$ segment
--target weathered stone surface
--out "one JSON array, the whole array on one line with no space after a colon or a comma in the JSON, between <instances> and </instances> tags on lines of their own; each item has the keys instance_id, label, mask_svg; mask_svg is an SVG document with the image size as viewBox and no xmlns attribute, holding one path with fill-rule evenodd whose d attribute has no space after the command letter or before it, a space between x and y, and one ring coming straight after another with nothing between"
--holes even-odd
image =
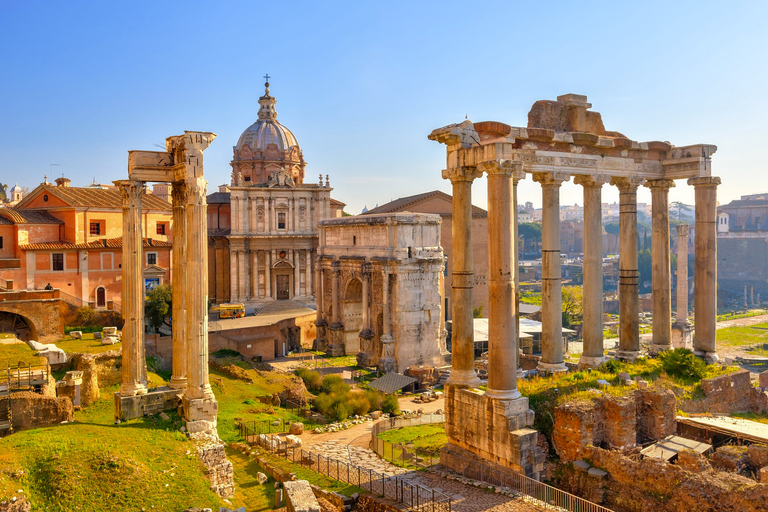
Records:
<instances>
[{"instance_id":1,"label":"weathered stone surface","mask_svg":"<svg viewBox=\"0 0 768 512\"><path fill-rule=\"evenodd\" d=\"M756 470L768 466L768 446L761 444L752 444L747 447L747 452L748 462L751 467Z\"/></svg>"},{"instance_id":2,"label":"weathered stone surface","mask_svg":"<svg viewBox=\"0 0 768 512\"><path fill-rule=\"evenodd\" d=\"M764 388L768 388L768 370L765 371L759 374L759 387Z\"/></svg>"},{"instance_id":3,"label":"weathered stone surface","mask_svg":"<svg viewBox=\"0 0 768 512\"><path fill-rule=\"evenodd\" d=\"M620 449L633 448L636 444L636 405L633 397L606 397L599 400L603 411L603 442L610 448Z\"/></svg>"},{"instance_id":4,"label":"weathered stone surface","mask_svg":"<svg viewBox=\"0 0 768 512\"><path fill-rule=\"evenodd\" d=\"M289 430L289 434L296 435L301 435L304 431L304 427L303 423L297 422L295 422L290 425Z\"/></svg>"},{"instance_id":5,"label":"weathered stone surface","mask_svg":"<svg viewBox=\"0 0 768 512\"><path fill-rule=\"evenodd\" d=\"M713 456L712 455L711 461L714 467L724 471L739 472L747 463L747 446L740 446L726 445L719 447Z\"/></svg>"},{"instance_id":6,"label":"weathered stone surface","mask_svg":"<svg viewBox=\"0 0 768 512\"><path fill-rule=\"evenodd\" d=\"M69 336L73 339L81 339L83 338L83 334L82 331L70 331Z\"/></svg>"},{"instance_id":7,"label":"weathered stone surface","mask_svg":"<svg viewBox=\"0 0 768 512\"><path fill-rule=\"evenodd\" d=\"M293 481L284 482L285 495L287 503L288 512L321 512L321 508L309 484L306 480L297 480Z\"/></svg>"},{"instance_id":8,"label":"weathered stone surface","mask_svg":"<svg viewBox=\"0 0 768 512\"><path fill-rule=\"evenodd\" d=\"M74 417L74 407L69 397L44 397L36 393L28 392L14 392L11 402L12 424L15 429L23 429L44 426L72 421Z\"/></svg>"},{"instance_id":9,"label":"weathered stone surface","mask_svg":"<svg viewBox=\"0 0 768 512\"><path fill-rule=\"evenodd\" d=\"M743 370L713 378L701 380L701 385L704 392L705 399L693 401L689 400L681 402L679 406L681 410L691 413L700 413L704 412L729 414L736 412L749 412L762 413L768 411L768 398L759 388L755 388L751 382L749 370Z\"/></svg>"},{"instance_id":10,"label":"weathered stone surface","mask_svg":"<svg viewBox=\"0 0 768 512\"><path fill-rule=\"evenodd\" d=\"M569 403L561 405L555 408L553 433L552 440L558 455L562 461L573 461L582 456L586 447L593 442L595 423L595 405L592 401L585 403Z\"/></svg>"},{"instance_id":11,"label":"weathered stone surface","mask_svg":"<svg viewBox=\"0 0 768 512\"><path fill-rule=\"evenodd\" d=\"M656 441L676 433L677 400L672 390L654 390L642 389L635 394L636 406L637 431L636 433L638 442L651 441Z\"/></svg>"},{"instance_id":12,"label":"weathered stone surface","mask_svg":"<svg viewBox=\"0 0 768 512\"><path fill-rule=\"evenodd\" d=\"M416 378L419 384L434 385L439 381L440 377L439 371L436 367L422 366L410 366L405 370L405 375Z\"/></svg>"},{"instance_id":13,"label":"weathered stone surface","mask_svg":"<svg viewBox=\"0 0 768 512\"><path fill-rule=\"evenodd\" d=\"M693 450L683 449L678 452L677 461L677 465L690 471L699 473L700 472L710 471L712 468L708 460L704 456Z\"/></svg>"},{"instance_id":14,"label":"weathered stone surface","mask_svg":"<svg viewBox=\"0 0 768 512\"><path fill-rule=\"evenodd\" d=\"M268 481L268 479L267 475L261 472L258 472L257 475L257 479L259 483L263 485L264 484Z\"/></svg>"},{"instance_id":15,"label":"weathered stone surface","mask_svg":"<svg viewBox=\"0 0 768 512\"><path fill-rule=\"evenodd\" d=\"M761 468L757 474L757 478L758 482L763 483L768 483L768 466Z\"/></svg>"}]
</instances>

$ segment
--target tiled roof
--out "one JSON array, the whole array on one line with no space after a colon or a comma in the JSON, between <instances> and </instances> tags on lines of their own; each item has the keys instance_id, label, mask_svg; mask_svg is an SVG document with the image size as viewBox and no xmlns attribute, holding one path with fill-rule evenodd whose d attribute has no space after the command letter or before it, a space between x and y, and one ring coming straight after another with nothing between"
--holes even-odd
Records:
<instances>
[{"instance_id":1,"label":"tiled roof","mask_svg":"<svg viewBox=\"0 0 768 512\"><path fill-rule=\"evenodd\" d=\"M390 394L398 391L412 384L418 380L395 372L390 372L381 377L370 382L369 386L385 393L386 394Z\"/></svg>"},{"instance_id":2,"label":"tiled roof","mask_svg":"<svg viewBox=\"0 0 768 512\"><path fill-rule=\"evenodd\" d=\"M11 223L18 224L63 224L63 222L50 214L46 211L42 210L19 210L15 208L2 208L0 211L0 215L11 221Z\"/></svg>"},{"instance_id":3,"label":"tiled roof","mask_svg":"<svg viewBox=\"0 0 768 512\"><path fill-rule=\"evenodd\" d=\"M346 206L346 203L344 203L335 199L331 198L330 201L331 205L336 206Z\"/></svg>"},{"instance_id":4,"label":"tiled roof","mask_svg":"<svg viewBox=\"0 0 768 512\"><path fill-rule=\"evenodd\" d=\"M20 245L20 249L25 250L40 250L63 249L118 249L122 248L122 237L106 239L84 243L76 244L65 242L48 242ZM172 247L172 242L161 241L148 238L143 238L143 248L162 247Z\"/></svg>"},{"instance_id":5,"label":"tiled roof","mask_svg":"<svg viewBox=\"0 0 768 512\"><path fill-rule=\"evenodd\" d=\"M63 187L44 183L23 199L18 206L23 207L33 197L39 196L39 192L48 193L58 198L69 205L77 207L86 207L91 206L109 208L122 208L121 194L117 188L103 189L97 188ZM152 194L145 194L142 199L142 210L151 210L172 211L172 204Z\"/></svg>"},{"instance_id":6,"label":"tiled roof","mask_svg":"<svg viewBox=\"0 0 768 512\"><path fill-rule=\"evenodd\" d=\"M230 193L228 192L216 192L207 196L207 204L228 204L231 202Z\"/></svg>"},{"instance_id":7,"label":"tiled roof","mask_svg":"<svg viewBox=\"0 0 768 512\"><path fill-rule=\"evenodd\" d=\"M438 190L429 192L400 198L367 211L363 215L411 211L407 208L422 201L433 197L437 197L452 201L452 196ZM472 207L473 215L487 216L487 211L474 205Z\"/></svg>"}]
</instances>

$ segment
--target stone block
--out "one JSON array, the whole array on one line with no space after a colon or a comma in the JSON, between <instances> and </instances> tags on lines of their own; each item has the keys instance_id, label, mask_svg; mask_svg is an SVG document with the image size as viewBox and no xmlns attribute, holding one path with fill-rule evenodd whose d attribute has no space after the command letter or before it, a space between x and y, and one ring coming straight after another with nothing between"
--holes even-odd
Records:
<instances>
[{"instance_id":1,"label":"stone block","mask_svg":"<svg viewBox=\"0 0 768 512\"><path fill-rule=\"evenodd\" d=\"M321 508L309 484L306 480L298 480L294 481L283 482L288 512L321 512Z\"/></svg>"},{"instance_id":2,"label":"stone block","mask_svg":"<svg viewBox=\"0 0 768 512\"><path fill-rule=\"evenodd\" d=\"M763 483L768 483L768 466L760 469L757 475L757 478L758 482Z\"/></svg>"},{"instance_id":3,"label":"stone block","mask_svg":"<svg viewBox=\"0 0 768 512\"><path fill-rule=\"evenodd\" d=\"M73 339L82 339L83 335L82 331L71 331L69 334L69 336Z\"/></svg>"},{"instance_id":4,"label":"stone block","mask_svg":"<svg viewBox=\"0 0 768 512\"><path fill-rule=\"evenodd\" d=\"M644 380L640 380L638 381L637 382L637 387L642 390L647 389L649 385L650 384L646 381Z\"/></svg>"},{"instance_id":5,"label":"stone block","mask_svg":"<svg viewBox=\"0 0 768 512\"><path fill-rule=\"evenodd\" d=\"M116 344L120 342L120 339L114 336L104 336L101 341L101 345L112 345Z\"/></svg>"},{"instance_id":6,"label":"stone block","mask_svg":"<svg viewBox=\"0 0 768 512\"><path fill-rule=\"evenodd\" d=\"M630 379L630 375L626 372L620 372L618 375L619 380L623 382Z\"/></svg>"},{"instance_id":7,"label":"stone block","mask_svg":"<svg viewBox=\"0 0 768 512\"><path fill-rule=\"evenodd\" d=\"M588 463L583 460L577 460L573 463L575 470L580 471L587 472L591 467L589 463Z\"/></svg>"},{"instance_id":8,"label":"stone block","mask_svg":"<svg viewBox=\"0 0 768 512\"><path fill-rule=\"evenodd\" d=\"M603 441L609 448L618 449L633 448L636 444L636 405L633 397L607 397L600 400L600 404L603 411Z\"/></svg>"},{"instance_id":9,"label":"stone block","mask_svg":"<svg viewBox=\"0 0 768 512\"><path fill-rule=\"evenodd\" d=\"M117 327L103 327L102 332L103 336L112 336L117 337L118 335L118 331Z\"/></svg>"},{"instance_id":10,"label":"stone block","mask_svg":"<svg viewBox=\"0 0 768 512\"><path fill-rule=\"evenodd\" d=\"M640 389L635 396L636 404L636 433L638 441L656 441L676 433L677 400L675 394L670 390L653 390Z\"/></svg>"},{"instance_id":11,"label":"stone block","mask_svg":"<svg viewBox=\"0 0 768 512\"><path fill-rule=\"evenodd\" d=\"M119 392L115 392L115 418L124 421L137 418L149 414L158 413L165 410L173 410L177 408L180 402L179 394L179 390L163 387L143 395L129 396L126 397L120 396Z\"/></svg>"},{"instance_id":12,"label":"stone block","mask_svg":"<svg viewBox=\"0 0 768 512\"><path fill-rule=\"evenodd\" d=\"M610 383L603 379L600 379L595 382L597 383L599 387L610 387Z\"/></svg>"},{"instance_id":13,"label":"stone block","mask_svg":"<svg viewBox=\"0 0 768 512\"><path fill-rule=\"evenodd\" d=\"M102 336L101 332L94 332L93 335L94 335L94 339L101 339L102 337Z\"/></svg>"},{"instance_id":14,"label":"stone block","mask_svg":"<svg viewBox=\"0 0 768 512\"><path fill-rule=\"evenodd\" d=\"M711 459L713 466L724 471L734 472L738 472L743 468L747 461L747 447L741 446L726 445L719 447Z\"/></svg>"},{"instance_id":15,"label":"stone block","mask_svg":"<svg viewBox=\"0 0 768 512\"><path fill-rule=\"evenodd\" d=\"M299 422L295 422L290 425L289 430L289 434L295 435L299 435L303 434L304 430L304 424Z\"/></svg>"},{"instance_id":16,"label":"stone block","mask_svg":"<svg viewBox=\"0 0 768 512\"><path fill-rule=\"evenodd\" d=\"M261 472L258 472L257 475L257 480L259 483L260 484L265 484L268 480L268 479L267 475Z\"/></svg>"},{"instance_id":17,"label":"stone block","mask_svg":"<svg viewBox=\"0 0 768 512\"><path fill-rule=\"evenodd\" d=\"M708 460L701 454L693 450L687 449L683 449L678 452L677 461L676 463L681 467L690 471L697 472L703 472L712 469Z\"/></svg>"},{"instance_id":18,"label":"stone block","mask_svg":"<svg viewBox=\"0 0 768 512\"><path fill-rule=\"evenodd\" d=\"M762 388L768 388L768 370L765 371L759 374L759 387Z\"/></svg>"},{"instance_id":19,"label":"stone block","mask_svg":"<svg viewBox=\"0 0 768 512\"><path fill-rule=\"evenodd\" d=\"M602 470L593 467L588 470L588 472L589 476L593 477L599 480L601 480L605 478L608 474L608 473Z\"/></svg>"},{"instance_id":20,"label":"stone block","mask_svg":"<svg viewBox=\"0 0 768 512\"><path fill-rule=\"evenodd\" d=\"M755 469L759 469L768 466L768 446L761 444L752 444L747 447L747 456L749 465Z\"/></svg>"}]
</instances>

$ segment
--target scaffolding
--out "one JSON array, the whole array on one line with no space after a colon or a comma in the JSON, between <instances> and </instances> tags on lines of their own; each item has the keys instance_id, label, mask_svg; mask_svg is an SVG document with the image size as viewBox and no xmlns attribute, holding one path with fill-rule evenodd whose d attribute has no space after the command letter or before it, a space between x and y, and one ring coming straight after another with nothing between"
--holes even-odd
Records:
<instances>
[{"instance_id":1,"label":"scaffolding","mask_svg":"<svg viewBox=\"0 0 768 512\"><path fill-rule=\"evenodd\" d=\"M12 405L13 393L17 392L26 391L37 393L42 393L44 386L48 384L51 373L50 365L47 362L43 365L20 364L15 366L9 366L4 369L0 369L0 436L13 432L12 419Z\"/></svg>"}]
</instances>

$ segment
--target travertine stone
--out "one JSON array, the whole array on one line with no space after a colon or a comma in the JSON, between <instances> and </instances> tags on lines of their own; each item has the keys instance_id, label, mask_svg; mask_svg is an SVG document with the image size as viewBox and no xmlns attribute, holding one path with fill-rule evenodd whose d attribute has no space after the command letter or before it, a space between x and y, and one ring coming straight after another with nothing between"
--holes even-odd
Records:
<instances>
[{"instance_id":1,"label":"travertine stone","mask_svg":"<svg viewBox=\"0 0 768 512\"><path fill-rule=\"evenodd\" d=\"M651 189L652 201L652 308L653 319L651 352L660 352L671 348L671 298L670 265L669 205L668 196L670 188L675 186L673 179L648 180L645 186Z\"/></svg>"},{"instance_id":2,"label":"travertine stone","mask_svg":"<svg viewBox=\"0 0 768 512\"><path fill-rule=\"evenodd\" d=\"M184 390L187 386L187 362L186 358L187 348L186 322L182 320L186 315L186 253L185 249L187 232L185 228L186 222L185 210L187 199L187 193L186 182L173 182L172 189L173 213L173 240L172 263L172 318L182 321L174 322L172 333L172 375L169 386L174 389Z\"/></svg>"},{"instance_id":3,"label":"travertine stone","mask_svg":"<svg viewBox=\"0 0 768 512\"><path fill-rule=\"evenodd\" d=\"M452 370L448 382L453 385L472 387L479 387L480 381L473 369L474 355L472 301L472 291L474 284L472 238L471 186L475 178L479 177L476 167L456 167L443 170L443 178L451 181L453 194L452 207L452 235L453 243L452 266L452 320Z\"/></svg>"},{"instance_id":4,"label":"travertine stone","mask_svg":"<svg viewBox=\"0 0 768 512\"><path fill-rule=\"evenodd\" d=\"M539 369L546 372L565 372L566 368L563 359L561 273L560 244L560 211L559 190L562 183L569 180L569 174L561 172L535 173L533 179L541 184L542 188L542 325L542 358L539 364Z\"/></svg>"},{"instance_id":5,"label":"travertine stone","mask_svg":"<svg viewBox=\"0 0 768 512\"><path fill-rule=\"evenodd\" d=\"M618 358L633 361L639 356L639 306L638 283L639 279L637 247L637 189L645 180L641 178L628 178L620 177L612 179L611 184L619 187L620 197L620 243L619 266L619 301L620 305L619 348L616 354Z\"/></svg>"},{"instance_id":6,"label":"travertine stone","mask_svg":"<svg viewBox=\"0 0 768 512\"><path fill-rule=\"evenodd\" d=\"M695 228L694 309L695 313L694 336L694 352L710 361L716 361L718 357L716 351L717 280L717 239L716 232L717 210L717 199L716 190L721 181L719 177L701 177L688 179L688 184L695 187Z\"/></svg>"},{"instance_id":7,"label":"travertine stone","mask_svg":"<svg viewBox=\"0 0 768 512\"><path fill-rule=\"evenodd\" d=\"M514 259L514 235L512 179L514 173L523 178L522 164L505 161L497 161L483 164L477 168L487 174L488 197L489 283L488 389L486 395L496 399L515 399L521 396L517 388L517 337L514 269L517 263Z\"/></svg>"},{"instance_id":8,"label":"travertine stone","mask_svg":"<svg viewBox=\"0 0 768 512\"><path fill-rule=\"evenodd\" d=\"M143 250L141 220L141 201L145 186L140 181L122 180L114 182L121 191L123 215L123 245L122 268L123 294L122 315L125 321L123 328L122 363L122 384L120 390L120 396L133 396L147 393L147 381L144 342L144 300L145 290L143 280Z\"/></svg>"},{"instance_id":9,"label":"travertine stone","mask_svg":"<svg viewBox=\"0 0 768 512\"><path fill-rule=\"evenodd\" d=\"M606 360L603 350L603 299L602 238L602 224L601 193L602 185L608 182L609 178L603 175L593 176L581 175L574 178L574 182L583 186L584 202L583 313L583 330L582 334L584 347L580 362L580 366L589 368L598 366Z\"/></svg>"},{"instance_id":10,"label":"travertine stone","mask_svg":"<svg viewBox=\"0 0 768 512\"><path fill-rule=\"evenodd\" d=\"M692 348L692 327L688 319L688 250L689 228L688 224L679 224L676 226L677 234L677 259L676 282L677 293L676 312L676 319L671 331L672 343L673 348Z\"/></svg>"}]
</instances>

